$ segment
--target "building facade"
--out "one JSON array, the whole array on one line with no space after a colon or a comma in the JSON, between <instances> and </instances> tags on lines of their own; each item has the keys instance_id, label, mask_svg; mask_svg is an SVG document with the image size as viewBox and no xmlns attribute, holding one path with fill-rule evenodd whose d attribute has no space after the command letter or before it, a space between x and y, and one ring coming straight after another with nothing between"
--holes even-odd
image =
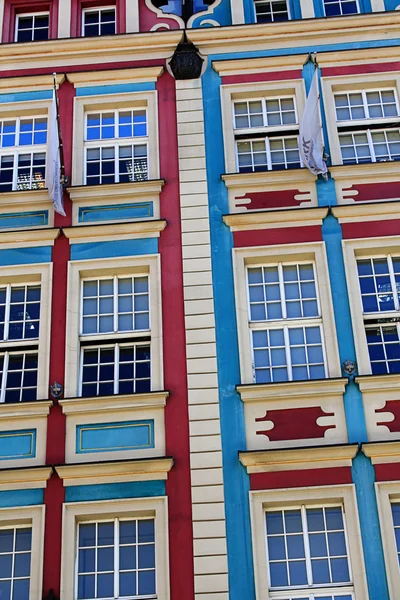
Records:
<instances>
[{"instance_id":1,"label":"building facade","mask_svg":"<svg viewBox=\"0 0 400 600\"><path fill-rule=\"evenodd\" d=\"M220 0L165 3L148 0L0 0L0 411L0 600L400 600L400 14L396 0ZM315 68L310 53L317 56L322 127L329 174L326 181L303 167L299 152L299 129ZM55 72L63 153L65 217L55 213L47 189L49 129ZM170 61L178 47L190 56L174 69ZM200 70L187 78L196 60Z\"/></svg>"}]
</instances>

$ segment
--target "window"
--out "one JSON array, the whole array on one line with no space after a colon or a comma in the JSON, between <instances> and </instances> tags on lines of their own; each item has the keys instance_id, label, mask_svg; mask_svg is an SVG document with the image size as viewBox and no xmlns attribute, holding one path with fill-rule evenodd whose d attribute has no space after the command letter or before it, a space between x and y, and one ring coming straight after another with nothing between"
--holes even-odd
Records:
<instances>
[{"instance_id":1,"label":"window","mask_svg":"<svg viewBox=\"0 0 400 600\"><path fill-rule=\"evenodd\" d=\"M363 313L365 331L372 374L400 373L400 256L387 255L357 260L357 266Z\"/></svg>"},{"instance_id":2,"label":"window","mask_svg":"<svg viewBox=\"0 0 400 600\"><path fill-rule=\"evenodd\" d=\"M244 173L248 172L297 168L301 166L298 148L298 120L294 97L283 97L281 98L265 98L249 100L234 101L233 106L234 134L236 142L237 170Z\"/></svg>"},{"instance_id":3,"label":"window","mask_svg":"<svg viewBox=\"0 0 400 600\"><path fill-rule=\"evenodd\" d=\"M334 95L336 115L342 159L343 164L348 164L389 161L400 160L400 131L398 122L400 113L396 92L392 89L383 89L379 90L364 90L352 92L338 93Z\"/></svg>"},{"instance_id":4,"label":"window","mask_svg":"<svg viewBox=\"0 0 400 600\"><path fill-rule=\"evenodd\" d=\"M256 383L266 383L293 380L316 379L324 378L326 374L321 312L319 304L314 263L279 263L274 265L248 266L247 276L249 322L253 360L253 378Z\"/></svg>"},{"instance_id":5,"label":"window","mask_svg":"<svg viewBox=\"0 0 400 600\"><path fill-rule=\"evenodd\" d=\"M127 520L115 519L111 521L78 524L77 594L77 600L104 598L137 598L155 596L156 592L155 541L155 519L133 519Z\"/></svg>"},{"instance_id":6,"label":"window","mask_svg":"<svg viewBox=\"0 0 400 600\"><path fill-rule=\"evenodd\" d=\"M324 0L325 15L328 17L335 16L347 15L358 14L359 12L358 4L357 0Z\"/></svg>"},{"instance_id":7,"label":"window","mask_svg":"<svg viewBox=\"0 0 400 600\"><path fill-rule=\"evenodd\" d=\"M289 13L287 4L285 0L255 0L254 4L255 8L256 18L257 23L263 23L285 21L289 20Z\"/></svg>"},{"instance_id":8,"label":"window","mask_svg":"<svg viewBox=\"0 0 400 600\"><path fill-rule=\"evenodd\" d=\"M147 114L146 109L134 110L121 110L92 113L86 114L86 133L85 137L86 167L86 184L91 185L124 182L142 181L148 179L148 147Z\"/></svg>"},{"instance_id":9,"label":"window","mask_svg":"<svg viewBox=\"0 0 400 600\"><path fill-rule=\"evenodd\" d=\"M31 548L32 550L32 528L22 527L11 528L0 528L0 597L4 600L29 600L30 596Z\"/></svg>"},{"instance_id":10,"label":"window","mask_svg":"<svg viewBox=\"0 0 400 600\"><path fill-rule=\"evenodd\" d=\"M0 402L15 402L31 400L35 400L37 396L38 352L41 288L39 284L20 284L0 286L0 339L3 343L4 351L0 348ZM14 344L10 348L9 344Z\"/></svg>"},{"instance_id":11,"label":"window","mask_svg":"<svg viewBox=\"0 0 400 600\"><path fill-rule=\"evenodd\" d=\"M5 120L0 120L0 191L5 192L16 190L45 189L46 152L47 134L47 117L30 117Z\"/></svg>"},{"instance_id":12,"label":"window","mask_svg":"<svg viewBox=\"0 0 400 600\"><path fill-rule=\"evenodd\" d=\"M107 7L109 8L94 9L96 10L88 9L83 11L83 18L82 35L86 37L92 37L104 35L112 35L116 33L116 11L115 7Z\"/></svg>"},{"instance_id":13,"label":"window","mask_svg":"<svg viewBox=\"0 0 400 600\"><path fill-rule=\"evenodd\" d=\"M49 13L37 13L33 14L20 14L16 16L16 25L15 42L22 42L41 41L49 39Z\"/></svg>"},{"instance_id":14,"label":"window","mask_svg":"<svg viewBox=\"0 0 400 600\"><path fill-rule=\"evenodd\" d=\"M304 505L296 509L271 510L266 512L267 547L270 585L271 589L288 587L293 588L305 586L347 585L351 582L351 578L342 506L308 507ZM335 589L332 593L339 591Z\"/></svg>"},{"instance_id":15,"label":"window","mask_svg":"<svg viewBox=\"0 0 400 600\"><path fill-rule=\"evenodd\" d=\"M150 331L150 299L148 275L128 275L99 279L86 279L82 281L81 306L81 396L87 396L117 394L129 394L137 392L147 392L151 390ZM113 343L103 343L108 336Z\"/></svg>"},{"instance_id":16,"label":"window","mask_svg":"<svg viewBox=\"0 0 400 600\"><path fill-rule=\"evenodd\" d=\"M391 505L392 514L393 522L395 537L397 553L397 559L400 566L400 503L393 502Z\"/></svg>"}]
</instances>

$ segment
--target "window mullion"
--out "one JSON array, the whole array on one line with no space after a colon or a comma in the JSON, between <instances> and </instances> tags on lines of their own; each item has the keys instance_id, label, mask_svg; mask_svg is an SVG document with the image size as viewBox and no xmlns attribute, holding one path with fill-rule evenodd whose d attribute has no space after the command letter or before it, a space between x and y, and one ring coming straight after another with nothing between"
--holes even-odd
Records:
<instances>
[{"instance_id":1,"label":"window mullion","mask_svg":"<svg viewBox=\"0 0 400 600\"><path fill-rule=\"evenodd\" d=\"M267 160L267 166L268 170L272 170L272 163L270 149L270 142L268 136L266 136L265 141L266 150Z\"/></svg>"},{"instance_id":2,"label":"window mullion","mask_svg":"<svg viewBox=\"0 0 400 600\"><path fill-rule=\"evenodd\" d=\"M395 306L395 310L399 311L400 309L400 305L398 296L396 283L393 264L392 257L389 253L387 257L387 258L389 274L393 293L394 304Z\"/></svg>"},{"instance_id":3,"label":"window mullion","mask_svg":"<svg viewBox=\"0 0 400 600\"><path fill-rule=\"evenodd\" d=\"M11 285L7 285L6 292L6 297L5 318L3 340L8 340L9 338L10 317L11 299Z\"/></svg>"},{"instance_id":4,"label":"window mullion","mask_svg":"<svg viewBox=\"0 0 400 600\"><path fill-rule=\"evenodd\" d=\"M119 520L117 517L114 522L114 597L119 599Z\"/></svg>"},{"instance_id":5,"label":"window mullion","mask_svg":"<svg viewBox=\"0 0 400 600\"><path fill-rule=\"evenodd\" d=\"M282 318L286 319L287 317L287 313L286 300L284 283L283 272L283 267L282 263L278 263L278 278L280 291L281 301Z\"/></svg>"},{"instance_id":6,"label":"window mullion","mask_svg":"<svg viewBox=\"0 0 400 600\"><path fill-rule=\"evenodd\" d=\"M119 367L119 344L115 344L114 349L114 394L118 394L119 392L119 379L118 375Z\"/></svg>"},{"instance_id":7,"label":"window mullion","mask_svg":"<svg viewBox=\"0 0 400 600\"><path fill-rule=\"evenodd\" d=\"M97 587L98 579L98 522L96 522L95 525L95 598L99 597L98 596L98 591Z\"/></svg>"},{"instance_id":8,"label":"window mullion","mask_svg":"<svg viewBox=\"0 0 400 600\"><path fill-rule=\"evenodd\" d=\"M362 90L362 98L364 111L365 117L369 119L369 108L366 95L366 91L364 90Z\"/></svg>"},{"instance_id":9,"label":"window mullion","mask_svg":"<svg viewBox=\"0 0 400 600\"><path fill-rule=\"evenodd\" d=\"M114 332L118 332L118 317L119 313L118 304L118 276L114 276L114 290L113 299L114 303L113 312L113 326Z\"/></svg>"},{"instance_id":10,"label":"window mullion","mask_svg":"<svg viewBox=\"0 0 400 600\"><path fill-rule=\"evenodd\" d=\"M292 381L293 377L292 372L292 368L291 357L290 348L289 333L288 328L289 327L285 326L283 327L285 346L286 360L288 372L288 381Z\"/></svg>"},{"instance_id":11,"label":"window mullion","mask_svg":"<svg viewBox=\"0 0 400 600\"><path fill-rule=\"evenodd\" d=\"M118 183L119 183L119 146L118 142L115 142L114 150L115 154L114 160L115 176L115 182ZM133 164L133 155L132 157L132 166Z\"/></svg>"},{"instance_id":12,"label":"window mullion","mask_svg":"<svg viewBox=\"0 0 400 600\"><path fill-rule=\"evenodd\" d=\"M368 129L366 130L368 142L370 149L372 162L376 162L375 150L374 149L371 131L372 130Z\"/></svg>"},{"instance_id":13,"label":"window mullion","mask_svg":"<svg viewBox=\"0 0 400 600\"><path fill-rule=\"evenodd\" d=\"M303 532L304 550L305 548L306 566L308 586L313 584L310 547L307 521L306 508L303 504L301 507L301 513Z\"/></svg>"},{"instance_id":14,"label":"window mullion","mask_svg":"<svg viewBox=\"0 0 400 600\"><path fill-rule=\"evenodd\" d=\"M83 365L84 349L82 348L81 347L80 354L79 379L79 396L82 396L83 392Z\"/></svg>"},{"instance_id":15,"label":"window mullion","mask_svg":"<svg viewBox=\"0 0 400 600\"><path fill-rule=\"evenodd\" d=\"M18 151L16 148L13 153L13 181L12 188L14 191L17 190L18 172Z\"/></svg>"},{"instance_id":16,"label":"window mullion","mask_svg":"<svg viewBox=\"0 0 400 600\"><path fill-rule=\"evenodd\" d=\"M9 352L4 353L3 370L2 384L1 397L1 402L4 403L5 401L5 397L7 385L8 372L9 358Z\"/></svg>"}]
</instances>

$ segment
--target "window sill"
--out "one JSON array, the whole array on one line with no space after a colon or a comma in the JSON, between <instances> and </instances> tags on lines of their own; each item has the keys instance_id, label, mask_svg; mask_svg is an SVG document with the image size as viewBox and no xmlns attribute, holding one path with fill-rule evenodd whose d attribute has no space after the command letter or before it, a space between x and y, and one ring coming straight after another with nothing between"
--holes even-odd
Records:
<instances>
[{"instance_id":1,"label":"window sill","mask_svg":"<svg viewBox=\"0 0 400 600\"><path fill-rule=\"evenodd\" d=\"M285 471L315 469L338 467L351 467L353 458L355 457L358 451L358 444L347 444L345 445L333 445L321 447L296 447L292 449L281 449L272 451L240 452L239 457L240 462L246 469L248 474L257 473L264 473L280 471Z\"/></svg>"},{"instance_id":2,"label":"window sill","mask_svg":"<svg viewBox=\"0 0 400 600\"><path fill-rule=\"evenodd\" d=\"M228 173L221 176L228 190L230 214L252 210L272 210L282 208L300 208L316 207L318 203L315 182L316 178L306 168L297 168L299 169L245 173ZM296 173L294 178L288 177L289 172Z\"/></svg>"},{"instance_id":3,"label":"window sill","mask_svg":"<svg viewBox=\"0 0 400 600\"><path fill-rule=\"evenodd\" d=\"M357 203L352 201L351 199L347 199L347 204L337 205L331 208L333 216L337 218L340 224L357 223L376 222L378 212L380 221L390 220L388 221L398 220L400 202L395 199L383 203L378 201L364 202ZM375 184L378 188L383 185L379 183ZM394 185L398 188L399 184L397 183Z\"/></svg>"},{"instance_id":4,"label":"window sill","mask_svg":"<svg viewBox=\"0 0 400 600\"><path fill-rule=\"evenodd\" d=\"M324 207L318 208L304 208L300 209L292 208L284 210L256 211L226 215L223 215L223 222L233 231L253 230L255 225L259 229L265 229L282 227L317 226L321 226L323 219L328 215L328 208Z\"/></svg>"},{"instance_id":5,"label":"window sill","mask_svg":"<svg viewBox=\"0 0 400 600\"><path fill-rule=\"evenodd\" d=\"M117 483L138 481L161 480L167 480L169 471L172 469L174 462L171 457L159 457L149 460L138 459L136 460L128 460L109 462L103 462L65 465L55 467L56 472L63 482L64 487L73 486Z\"/></svg>"},{"instance_id":6,"label":"window sill","mask_svg":"<svg viewBox=\"0 0 400 600\"><path fill-rule=\"evenodd\" d=\"M160 194L166 181L161 180L149 180L140 182L108 184L85 186L74 186L67 189L73 205L73 225L80 225L100 223L138 220L139 221L150 218L159 219L160 215Z\"/></svg>"},{"instance_id":7,"label":"window sill","mask_svg":"<svg viewBox=\"0 0 400 600\"><path fill-rule=\"evenodd\" d=\"M0 249L20 247L22 244L24 247L43 246L53 246L60 233L60 228L42 228L37 229L6 231L1 232L0 241Z\"/></svg>"},{"instance_id":8,"label":"window sill","mask_svg":"<svg viewBox=\"0 0 400 600\"><path fill-rule=\"evenodd\" d=\"M158 220L154 219L134 222L98 224L90 225L83 224L73 227L68 227L63 229L64 235L70 240L70 244L97 242L103 241L126 240L134 238L140 238L145 234L149 237L159 237L161 233L167 225L166 220ZM148 234L154 234L149 236Z\"/></svg>"},{"instance_id":9,"label":"window sill","mask_svg":"<svg viewBox=\"0 0 400 600\"><path fill-rule=\"evenodd\" d=\"M278 383L241 385L236 387L244 405L247 449L260 451L286 447L311 446L321 446L321 444L342 444L348 441L343 399L347 379L343 378L332 379L297 381Z\"/></svg>"},{"instance_id":10,"label":"window sill","mask_svg":"<svg viewBox=\"0 0 400 600\"><path fill-rule=\"evenodd\" d=\"M400 199L399 185L398 183L400 176L400 161L393 161L391 162L382 162L331 166L329 170L335 182L336 192L339 204L357 204L388 200L393 200Z\"/></svg>"},{"instance_id":11,"label":"window sill","mask_svg":"<svg viewBox=\"0 0 400 600\"><path fill-rule=\"evenodd\" d=\"M165 406L169 395L169 391L161 391L142 394L118 395L105 396L83 397L69 398L58 400L65 415L73 415L91 412L99 413L112 411L113 415L119 411L130 409L131 410L149 408L159 408Z\"/></svg>"},{"instance_id":12,"label":"window sill","mask_svg":"<svg viewBox=\"0 0 400 600\"><path fill-rule=\"evenodd\" d=\"M12 469L0 471L0 491L35 489L41 489L46 488L48 479L51 477L53 470L51 466L47 466L45 467L35 467L19 469Z\"/></svg>"}]
</instances>

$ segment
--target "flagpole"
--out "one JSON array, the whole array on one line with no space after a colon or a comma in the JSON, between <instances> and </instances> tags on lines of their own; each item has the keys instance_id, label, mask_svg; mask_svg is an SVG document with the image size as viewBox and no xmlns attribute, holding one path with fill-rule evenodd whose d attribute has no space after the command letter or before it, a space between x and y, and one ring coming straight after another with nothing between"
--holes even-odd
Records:
<instances>
[{"instance_id":1,"label":"flagpole","mask_svg":"<svg viewBox=\"0 0 400 600\"><path fill-rule=\"evenodd\" d=\"M67 178L65 174L64 155L64 151L62 139L60 119L59 110L59 100L57 90L57 79L56 81L57 74L53 72L53 80L54 92L56 107L56 115L58 134L59 141L60 163L60 174L61 172L60 182L63 186L67 184Z\"/></svg>"}]
</instances>

